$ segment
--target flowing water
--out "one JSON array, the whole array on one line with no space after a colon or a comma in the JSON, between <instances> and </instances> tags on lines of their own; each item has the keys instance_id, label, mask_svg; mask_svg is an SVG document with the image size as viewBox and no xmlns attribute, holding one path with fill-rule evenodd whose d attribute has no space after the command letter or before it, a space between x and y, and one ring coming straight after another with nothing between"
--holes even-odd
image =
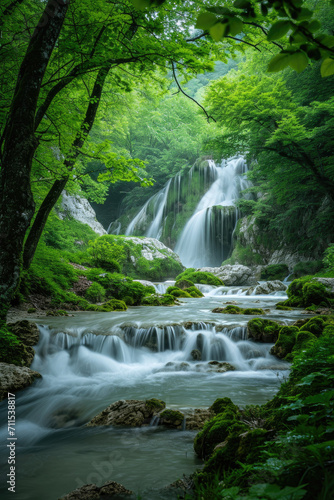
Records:
<instances>
[{"instance_id":1,"label":"flowing water","mask_svg":"<svg viewBox=\"0 0 334 500\"><path fill-rule=\"evenodd\" d=\"M53 500L83 484L94 483L101 485L108 480L114 480L137 492L141 491L147 500L164 497L153 488L160 488L194 470L202 464L194 454L192 444L196 432L184 430L166 430L157 425L139 429L105 428L86 428L84 424L110 404L121 399L146 399L154 397L164 400L168 407L187 412L194 408L205 408L211 405L217 397L230 397L237 405L262 404L274 395L283 379L288 375L288 365L269 354L271 345L257 343L247 340L246 327L249 316L224 315L212 313L212 309L232 299L242 306L263 308L267 310L267 317L289 324L302 316L296 311L275 311L274 306L282 297L271 295L260 296L243 294L245 290L237 288L202 286L207 296L201 299L182 299L182 305L173 307L134 307L125 312L101 313L75 313L74 317L42 318L40 326L40 337L32 367L44 376L31 387L17 394L17 492L15 497L19 500ZM237 370L224 373L213 372L209 360L226 361L232 364ZM191 353L195 348L202 351L202 361L193 361ZM4 401L1 405L1 422L6 422L7 405ZM8 428L2 427L0 431L2 443L6 442ZM4 499L8 493L3 486L1 492ZM169 284L156 284L161 290Z\"/></svg>"}]
</instances>

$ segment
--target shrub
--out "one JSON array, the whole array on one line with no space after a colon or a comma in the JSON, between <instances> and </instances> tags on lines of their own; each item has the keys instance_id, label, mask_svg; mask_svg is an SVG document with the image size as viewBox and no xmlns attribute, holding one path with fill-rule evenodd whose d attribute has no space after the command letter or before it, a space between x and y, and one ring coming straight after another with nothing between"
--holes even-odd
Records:
<instances>
[{"instance_id":1,"label":"shrub","mask_svg":"<svg viewBox=\"0 0 334 500\"><path fill-rule=\"evenodd\" d=\"M313 275L320 271L323 267L323 262L318 260L317 261L299 262L293 269L293 275L297 278L307 275Z\"/></svg>"},{"instance_id":2,"label":"shrub","mask_svg":"<svg viewBox=\"0 0 334 500\"><path fill-rule=\"evenodd\" d=\"M104 301L106 295L106 291L103 286L96 282L95 282L86 290L85 294L85 298L91 302L95 303Z\"/></svg>"},{"instance_id":3,"label":"shrub","mask_svg":"<svg viewBox=\"0 0 334 500\"><path fill-rule=\"evenodd\" d=\"M288 266L285 264L273 264L275 265L270 265L264 268L261 272L261 279L268 280L282 280L286 277L288 276L289 272Z\"/></svg>"}]
</instances>

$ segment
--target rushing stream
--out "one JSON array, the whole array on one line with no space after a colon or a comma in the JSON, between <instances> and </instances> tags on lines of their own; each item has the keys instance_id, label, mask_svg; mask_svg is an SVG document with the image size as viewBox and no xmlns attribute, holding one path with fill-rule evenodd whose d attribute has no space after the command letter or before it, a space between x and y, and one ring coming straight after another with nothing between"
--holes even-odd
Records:
<instances>
[{"instance_id":1,"label":"rushing stream","mask_svg":"<svg viewBox=\"0 0 334 500\"><path fill-rule=\"evenodd\" d=\"M85 423L113 402L122 399L146 399L154 397L165 400L167 407L188 411L193 408L209 407L217 397L230 397L237 405L262 404L274 395L283 379L288 375L288 365L269 354L271 345L247 341L246 326L250 316L223 315L210 312L216 307L233 300L242 307L261 307L267 311L266 317L288 324L302 317L298 311L275 311L275 304L285 297L272 295L244 295L246 289L202 286L206 296L201 299L182 299L182 305L173 307L133 307L125 312L99 313L75 313L74 317L44 318L40 322L40 339L32 367L44 376L30 388L17 394L17 500L54 500L83 484L94 483L101 485L108 480L117 481L136 492L146 492L142 498L149 499L162 498L161 493L155 494L152 488L161 488L186 474L191 473L202 464L193 451L192 444L196 431L170 430L152 426L136 429L123 429L108 427L85 428ZM224 373L211 372L209 360L228 361L237 370ZM199 347L202 351L202 361L193 361L191 351ZM6 422L7 405L4 401L1 406L1 422ZM3 444L7 436L7 428L2 427L0 431ZM8 494L2 481L2 499ZM155 285L161 289L168 283Z\"/></svg>"}]
</instances>

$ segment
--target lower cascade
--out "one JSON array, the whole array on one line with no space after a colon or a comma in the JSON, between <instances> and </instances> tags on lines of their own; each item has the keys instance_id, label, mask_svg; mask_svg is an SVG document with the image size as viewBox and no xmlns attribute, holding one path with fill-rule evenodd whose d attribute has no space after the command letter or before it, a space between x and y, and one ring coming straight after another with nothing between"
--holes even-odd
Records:
<instances>
[{"instance_id":1,"label":"lower cascade","mask_svg":"<svg viewBox=\"0 0 334 500\"><path fill-rule=\"evenodd\" d=\"M128 226L122 228L118 220L110 224L108 232L113 234L140 235L157 238L175 250L180 257L183 264L188 267L218 266L228 257L232 250L232 237L239 215L236 203L242 196L242 191L249 187L250 183L245 176L248 170L244 157L235 157L217 164L212 160L206 160L201 163L197 161L187 174L179 174L168 181L162 190L152 196L130 222ZM193 202L199 199L194 210Z\"/></svg>"}]
</instances>

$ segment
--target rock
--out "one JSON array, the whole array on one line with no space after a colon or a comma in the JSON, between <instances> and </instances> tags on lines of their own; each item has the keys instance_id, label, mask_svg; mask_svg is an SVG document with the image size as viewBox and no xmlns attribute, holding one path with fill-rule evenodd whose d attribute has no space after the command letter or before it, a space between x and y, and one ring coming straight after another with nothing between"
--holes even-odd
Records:
<instances>
[{"instance_id":1,"label":"rock","mask_svg":"<svg viewBox=\"0 0 334 500\"><path fill-rule=\"evenodd\" d=\"M227 362L219 362L214 360L214 361L207 362L210 369L209 371L213 371L219 373L224 373L228 371L235 371L235 367L229 363Z\"/></svg>"},{"instance_id":2,"label":"rock","mask_svg":"<svg viewBox=\"0 0 334 500\"><path fill-rule=\"evenodd\" d=\"M65 496L60 498L59 500L102 500L106 499L110 497L122 495L131 495L134 493L131 491L126 489L125 487L118 483L113 481L107 481L102 487L92 484L85 485L73 491Z\"/></svg>"},{"instance_id":3,"label":"rock","mask_svg":"<svg viewBox=\"0 0 334 500\"><path fill-rule=\"evenodd\" d=\"M34 346L38 344L39 338L39 331L37 325L26 320L22 320L14 323L8 323L8 327L19 339L25 346Z\"/></svg>"},{"instance_id":4,"label":"rock","mask_svg":"<svg viewBox=\"0 0 334 500\"><path fill-rule=\"evenodd\" d=\"M139 427L146 424L147 426L150 422L152 417L165 408L165 403L160 400L152 398L152 399L146 401L138 400L121 400L112 404L91 420L86 426L110 426L108 425L117 426L119 425L124 426Z\"/></svg>"},{"instance_id":5,"label":"rock","mask_svg":"<svg viewBox=\"0 0 334 500\"><path fill-rule=\"evenodd\" d=\"M261 318L254 318L248 322L247 327L247 331L248 337L257 341L267 343L274 343L277 341L280 329L282 328L282 325L276 322L269 320Z\"/></svg>"},{"instance_id":6,"label":"rock","mask_svg":"<svg viewBox=\"0 0 334 500\"><path fill-rule=\"evenodd\" d=\"M282 282L278 280L273 280L275 281L268 281L260 284L255 287L248 289L246 296L247 295L252 295L253 293L256 295L270 294L270 293L278 291L284 291L287 289L287 285Z\"/></svg>"},{"instance_id":7,"label":"rock","mask_svg":"<svg viewBox=\"0 0 334 500\"><path fill-rule=\"evenodd\" d=\"M333 293L334 293L334 278L323 278L319 277L321 278L313 278L312 282L313 281L317 281L319 283L323 284L326 288L328 292Z\"/></svg>"},{"instance_id":8,"label":"rock","mask_svg":"<svg viewBox=\"0 0 334 500\"><path fill-rule=\"evenodd\" d=\"M6 397L8 392L13 393L31 385L36 379L43 377L38 372L34 371L27 367L21 367L11 364L4 363L0 363L0 400L2 400Z\"/></svg>"},{"instance_id":9,"label":"rock","mask_svg":"<svg viewBox=\"0 0 334 500\"><path fill-rule=\"evenodd\" d=\"M175 410L167 409L160 413L160 421L159 423L168 427L177 428L181 428L184 421L184 414L179 411Z\"/></svg>"},{"instance_id":10,"label":"rock","mask_svg":"<svg viewBox=\"0 0 334 500\"><path fill-rule=\"evenodd\" d=\"M193 350L192 350L190 354L191 354L193 360L196 361L201 361L202 357L202 354L200 350L196 349L195 349Z\"/></svg>"},{"instance_id":11,"label":"rock","mask_svg":"<svg viewBox=\"0 0 334 500\"><path fill-rule=\"evenodd\" d=\"M243 286L256 284L256 279L254 275L252 270L248 267L241 265L227 265L215 268L211 268L207 267L199 269L199 271L212 273L223 281L225 286Z\"/></svg>"},{"instance_id":12,"label":"rock","mask_svg":"<svg viewBox=\"0 0 334 500\"><path fill-rule=\"evenodd\" d=\"M63 219L67 217L72 217L78 221L88 225L95 232L100 235L106 234L106 231L100 223L96 220L96 214L94 210L90 204L87 199L79 196L72 196L68 195L66 191L62 191L62 198L61 207L58 213L59 218Z\"/></svg>"},{"instance_id":13,"label":"rock","mask_svg":"<svg viewBox=\"0 0 334 500\"><path fill-rule=\"evenodd\" d=\"M199 430L203 428L204 424L208 421L215 415L214 412L209 409L196 409L191 412L185 412L186 424L186 429L189 430Z\"/></svg>"},{"instance_id":14,"label":"rock","mask_svg":"<svg viewBox=\"0 0 334 500\"><path fill-rule=\"evenodd\" d=\"M158 240L154 238L142 237L143 238L135 237L128 237L122 238L126 241L128 241L136 245L140 245L142 247L141 254L142 257L149 261L152 261L157 258L158 259L164 260L171 256L175 260L181 264L181 261L178 255L173 252L173 251Z\"/></svg>"},{"instance_id":15,"label":"rock","mask_svg":"<svg viewBox=\"0 0 334 500\"><path fill-rule=\"evenodd\" d=\"M138 282L142 284L144 286L151 286L156 289L156 287L153 282L145 280L133 280L134 282Z\"/></svg>"}]
</instances>

